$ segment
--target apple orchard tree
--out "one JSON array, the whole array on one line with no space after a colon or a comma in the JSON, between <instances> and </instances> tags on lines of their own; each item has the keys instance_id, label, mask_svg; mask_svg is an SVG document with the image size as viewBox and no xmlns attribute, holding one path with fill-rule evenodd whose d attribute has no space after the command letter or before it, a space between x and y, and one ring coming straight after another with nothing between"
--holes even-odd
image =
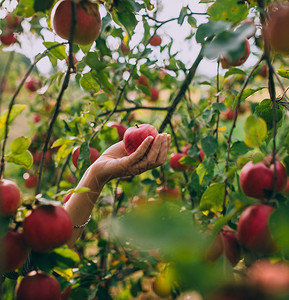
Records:
<instances>
[{"instance_id":1,"label":"apple orchard tree","mask_svg":"<svg viewBox=\"0 0 289 300\"><path fill-rule=\"evenodd\" d=\"M0 5L0 67L0 299L17 299L185 299L289 299L289 244L287 234L289 230L289 189L287 177L289 166L288 80L289 76L289 2L268 0L199 0L175 10L172 18L159 17L168 3L155 0L33 0L1 0ZM106 184L83 234L71 250L66 244L73 232L73 225L63 205L73 193L86 193L87 189L76 189L76 185L86 170L106 148L122 139L128 127L136 124L152 124L160 132L168 132L172 137L169 156L164 165L137 176L115 179ZM181 46L183 51L196 59L188 64L174 49L174 39L163 29L169 24L175 26L179 32L187 32ZM199 75L200 63L213 66L213 77ZM44 75L38 67L44 60L49 69ZM35 50L38 44L45 49L35 55L28 48Z\"/></svg>"}]
</instances>

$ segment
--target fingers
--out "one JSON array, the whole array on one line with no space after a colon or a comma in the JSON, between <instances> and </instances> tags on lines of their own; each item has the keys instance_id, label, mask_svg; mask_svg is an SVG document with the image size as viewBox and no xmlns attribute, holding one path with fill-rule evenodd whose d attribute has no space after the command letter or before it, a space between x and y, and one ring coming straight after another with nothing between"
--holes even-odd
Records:
<instances>
[{"instance_id":1,"label":"fingers","mask_svg":"<svg viewBox=\"0 0 289 300\"><path fill-rule=\"evenodd\" d=\"M134 163L140 161L145 155L147 151L153 140L153 138L154 137L150 136L146 138L134 153L133 153L129 156L130 162L130 163Z\"/></svg>"}]
</instances>

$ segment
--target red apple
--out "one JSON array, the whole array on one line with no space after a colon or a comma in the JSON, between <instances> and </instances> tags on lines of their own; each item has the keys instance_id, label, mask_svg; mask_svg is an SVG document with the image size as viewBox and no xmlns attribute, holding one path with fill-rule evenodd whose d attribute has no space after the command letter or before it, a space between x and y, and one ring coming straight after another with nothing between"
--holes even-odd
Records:
<instances>
[{"instance_id":1,"label":"red apple","mask_svg":"<svg viewBox=\"0 0 289 300\"><path fill-rule=\"evenodd\" d=\"M100 33L101 25L101 18L98 7L98 4L87 1L83 1L76 3L76 8L77 22L75 26L74 43L82 45L88 45L95 41L98 37ZM51 21L53 28L57 34L64 39L68 40L70 36L71 27L72 21L72 0L62 0L57 2L53 8L51 15Z\"/></svg>"},{"instance_id":2,"label":"red apple","mask_svg":"<svg viewBox=\"0 0 289 300\"><path fill-rule=\"evenodd\" d=\"M242 167L240 174L240 185L243 191L246 196L260 199L265 198L268 196L264 191L272 192L273 185L274 169L274 164L266 164L266 160L255 164L251 161L250 161ZM276 160L277 175L276 188L276 192L281 192L286 188L287 182L287 176L286 169L280 162Z\"/></svg>"},{"instance_id":3,"label":"red apple","mask_svg":"<svg viewBox=\"0 0 289 300\"><path fill-rule=\"evenodd\" d=\"M33 119L33 121L34 123L38 123L41 119L41 115L39 114L34 114Z\"/></svg>"},{"instance_id":4,"label":"red apple","mask_svg":"<svg viewBox=\"0 0 289 300\"><path fill-rule=\"evenodd\" d=\"M229 68L232 66L239 66L243 64L247 59L250 54L250 46L248 41L247 38L244 42L244 51L242 55L240 55L240 57L234 61L231 61L229 58L225 57L221 57L220 60L221 64L224 69Z\"/></svg>"},{"instance_id":5,"label":"red apple","mask_svg":"<svg viewBox=\"0 0 289 300\"><path fill-rule=\"evenodd\" d=\"M158 131L152 125L148 124L141 124L133 127L129 127L126 131L124 135L123 142L124 140L124 146L126 151L129 155L136 151L137 149L141 144L148 136L152 136L154 138L158 135Z\"/></svg>"},{"instance_id":6,"label":"red apple","mask_svg":"<svg viewBox=\"0 0 289 300\"><path fill-rule=\"evenodd\" d=\"M41 162L42 154L43 152L39 150L40 151L36 151L33 155L33 162L35 163L39 163ZM45 163L48 163L51 159L51 154L50 150L47 150L46 154L45 155Z\"/></svg>"},{"instance_id":7,"label":"red apple","mask_svg":"<svg viewBox=\"0 0 289 300\"><path fill-rule=\"evenodd\" d=\"M16 287L15 292L15 300L53 300L61 300L61 291L60 286L57 280L54 276L44 273L40 272L32 271L19 282Z\"/></svg>"},{"instance_id":8,"label":"red apple","mask_svg":"<svg viewBox=\"0 0 289 300\"><path fill-rule=\"evenodd\" d=\"M235 111L230 108L229 107L226 111L221 114L223 120L226 120L230 121L234 119L234 117Z\"/></svg>"},{"instance_id":9,"label":"red apple","mask_svg":"<svg viewBox=\"0 0 289 300\"><path fill-rule=\"evenodd\" d=\"M170 165L173 170L178 171L183 171L189 169L190 167L191 166L180 163L180 159L187 156L187 154L183 153L175 153L173 154L172 154L170 159L169 162Z\"/></svg>"},{"instance_id":10,"label":"red apple","mask_svg":"<svg viewBox=\"0 0 289 300\"><path fill-rule=\"evenodd\" d=\"M69 285L61 294L61 300L68 300L69 298L69 296L71 292L72 285Z\"/></svg>"},{"instance_id":11,"label":"red apple","mask_svg":"<svg viewBox=\"0 0 289 300\"><path fill-rule=\"evenodd\" d=\"M151 39L149 43L150 45L154 46L158 46L160 45L162 40L160 36L156 35L154 35Z\"/></svg>"},{"instance_id":12,"label":"red apple","mask_svg":"<svg viewBox=\"0 0 289 300\"><path fill-rule=\"evenodd\" d=\"M124 134L128 127L127 125L126 127L126 125L115 122L109 122L108 121L107 126L112 128L116 128L119 136L119 140L123 140L123 138Z\"/></svg>"},{"instance_id":13,"label":"red apple","mask_svg":"<svg viewBox=\"0 0 289 300\"><path fill-rule=\"evenodd\" d=\"M0 40L3 45L8 46L9 46L17 42L17 39L14 33L13 32L10 32L0 35Z\"/></svg>"},{"instance_id":14,"label":"red apple","mask_svg":"<svg viewBox=\"0 0 289 300\"><path fill-rule=\"evenodd\" d=\"M264 29L263 33L265 38L268 42L273 50L283 53L289 53L289 35L288 31L289 21L289 6L285 4L281 6L275 4L274 10L271 10L268 16L267 25Z\"/></svg>"},{"instance_id":15,"label":"red apple","mask_svg":"<svg viewBox=\"0 0 289 300\"><path fill-rule=\"evenodd\" d=\"M289 268L287 263L283 261L284 262L273 263L266 259L262 259L257 261L249 268L247 273L250 283L259 287L271 294L271 293L275 294L283 294L289 292Z\"/></svg>"},{"instance_id":16,"label":"red apple","mask_svg":"<svg viewBox=\"0 0 289 300\"><path fill-rule=\"evenodd\" d=\"M73 149L72 154L72 161L75 167L78 169L78 163L80 148L81 147L77 146ZM94 148L89 147L90 155L90 163L92 164L98 159L100 155L98 151Z\"/></svg>"},{"instance_id":17,"label":"red apple","mask_svg":"<svg viewBox=\"0 0 289 300\"><path fill-rule=\"evenodd\" d=\"M160 200L164 201L169 200L169 201L174 200L181 200L181 194L178 188L177 187L173 188L172 188L165 184L157 188L157 193L159 197Z\"/></svg>"},{"instance_id":18,"label":"red apple","mask_svg":"<svg viewBox=\"0 0 289 300\"><path fill-rule=\"evenodd\" d=\"M120 48L123 54L127 54L130 53L130 48L127 46L126 45L124 42L121 42Z\"/></svg>"},{"instance_id":19,"label":"red apple","mask_svg":"<svg viewBox=\"0 0 289 300\"><path fill-rule=\"evenodd\" d=\"M277 246L272 237L269 229L268 222L270 216L274 209L273 207L266 205L260 204L252 205L246 208L241 215L238 224L238 237L241 244L248 249L252 251L267 254L273 253L277 250Z\"/></svg>"},{"instance_id":20,"label":"red apple","mask_svg":"<svg viewBox=\"0 0 289 300\"><path fill-rule=\"evenodd\" d=\"M70 217L64 208L60 206L48 205L40 205L33 210L24 220L23 225L23 232L25 240L29 247L36 252L48 252L55 248L67 243L71 236L73 231L72 223Z\"/></svg>"},{"instance_id":21,"label":"red apple","mask_svg":"<svg viewBox=\"0 0 289 300\"><path fill-rule=\"evenodd\" d=\"M15 183L11 181L6 179L2 179L1 181L0 179L0 216L10 216L16 213L17 210L21 204L21 195L20 191L18 187Z\"/></svg>"},{"instance_id":22,"label":"red apple","mask_svg":"<svg viewBox=\"0 0 289 300\"><path fill-rule=\"evenodd\" d=\"M18 268L24 264L27 258L29 253L29 249L24 240L23 234L18 232L12 231L8 231L5 236L0 239L0 272L11 272Z\"/></svg>"},{"instance_id":23,"label":"red apple","mask_svg":"<svg viewBox=\"0 0 289 300\"><path fill-rule=\"evenodd\" d=\"M28 174L29 173L24 174L26 175L24 179L25 179L25 182L24 183L27 188L32 188L36 187L38 180L37 176Z\"/></svg>"},{"instance_id":24,"label":"red apple","mask_svg":"<svg viewBox=\"0 0 289 300\"><path fill-rule=\"evenodd\" d=\"M25 85L28 91L29 90L30 92L34 92L36 91L42 87L42 84L40 80L33 77L29 77L26 81Z\"/></svg>"},{"instance_id":25,"label":"red apple","mask_svg":"<svg viewBox=\"0 0 289 300\"><path fill-rule=\"evenodd\" d=\"M147 77L143 75L140 75L137 81L137 82L139 85L143 85L148 87L149 85L149 81Z\"/></svg>"},{"instance_id":26,"label":"red apple","mask_svg":"<svg viewBox=\"0 0 289 300\"><path fill-rule=\"evenodd\" d=\"M10 29L17 29L21 23L21 18L17 16L12 14L13 13L8 13L6 17L7 28L8 27Z\"/></svg>"},{"instance_id":27,"label":"red apple","mask_svg":"<svg viewBox=\"0 0 289 300\"><path fill-rule=\"evenodd\" d=\"M224 226L220 232L221 233L217 234L211 245L209 246L206 254L206 258L210 261L215 261L224 253L226 257L229 261L233 267L240 261L241 257L241 247L236 234L234 230L227 226Z\"/></svg>"},{"instance_id":28,"label":"red apple","mask_svg":"<svg viewBox=\"0 0 289 300\"><path fill-rule=\"evenodd\" d=\"M150 100L154 102L158 100L159 98L159 91L155 88L150 88L150 91L151 95Z\"/></svg>"}]
</instances>

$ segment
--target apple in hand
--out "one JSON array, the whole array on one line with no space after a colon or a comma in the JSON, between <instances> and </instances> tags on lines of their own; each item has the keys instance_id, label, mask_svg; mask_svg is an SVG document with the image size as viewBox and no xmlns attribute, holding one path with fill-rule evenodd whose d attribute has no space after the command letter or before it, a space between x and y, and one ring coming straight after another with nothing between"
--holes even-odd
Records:
<instances>
[{"instance_id":1,"label":"apple in hand","mask_svg":"<svg viewBox=\"0 0 289 300\"><path fill-rule=\"evenodd\" d=\"M268 205L260 204L252 205L246 208L241 215L238 224L238 237L241 244L246 248L254 252L266 254L270 254L275 252L278 248L276 244L271 235L268 223L269 218L274 209L274 208Z\"/></svg>"},{"instance_id":2,"label":"apple in hand","mask_svg":"<svg viewBox=\"0 0 289 300\"><path fill-rule=\"evenodd\" d=\"M124 143L125 150L127 153L129 155L136 151L137 149L141 144L148 136L152 136L154 139L158 134L158 132L155 127L149 124L143 124L137 125L137 123L135 127L130 127L125 131L123 139Z\"/></svg>"},{"instance_id":3,"label":"apple in hand","mask_svg":"<svg viewBox=\"0 0 289 300\"><path fill-rule=\"evenodd\" d=\"M150 45L154 46L158 46L160 45L162 40L160 36L158 35L154 35L151 39L149 43Z\"/></svg>"},{"instance_id":4,"label":"apple in hand","mask_svg":"<svg viewBox=\"0 0 289 300\"><path fill-rule=\"evenodd\" d=\"M8 231L4 237L0 238L0 272L11 272L18 268L24 264L27 258L29 253L29 249L24 240L23 234L15 231Z\"/></svg>"},{"instance_id":5,"label":"apple in hand","mask_svg":"<svg viewBox=\"0 0 289 300\"><path fill-rule=\"evenodd\" d=\"M51 299L60 300L61 298L61 291L60 284L54 276L41 272L32 271L20 281L17 285L15 289L15 300L22 300L26 299L33 300L53 300Z\"/></svg>"},{"instance_id":6,"label":"apple in hand","mask_svg":"<svg viewBox=\"0 0 289 300\"><path fill-rule=\"evenodd\" d=\"M72 152L72 161L75 167L78 169L78 163L80 148L79 146L78 146L74 148ZM98 150L94 149L96 148L89 147L90 155L90 163L92 164L98 159L100 155L98 151Z\"/></svg>"},{"instance_id":7,"label":"apple in hand","mask_svg":"<svg viewBox=\"0 0 289 300\"><path fill-rule=\"evenodd\" d=\"M74 43L81 45L88 45L95 41L98 37L100 33L101 25L101 17L99 11L98 4L87 1L78 1L76 4L76 12L77 22L75 26ZM57 2L53 8L51 15L51 21L53 28L57 35L64 39L69 40L72 21L72 0L62 0Z\"/></svg>"},{"instance_id":8,"label":"apple in hand","mask_svg":"<svg viewBox=\"0 0 289 300\"><path fill-rule=\"evenodd\" d=\"M183 171L188 169L191 167L188 165L182 164L180 161L180 159L187 156L187 154L183 153L173 153L170 158L169 163L172 169L176 171Z\"/></svg>"},{"instance_id":9,"label":"apple in hand","mask_svg":"<svg viewBox=\"0 0 289 300\"><path fill-rule=\"evenodd\" d=\"M28 245L33 251L42 253L51 251L55 248L63 245L67 243L71 236L73 232L73 228L72 223L70 217L64 208L60 206L48 205L40 205L33 210L24 220L23 225L23 232L25 240Z\"/></svg>"},{"instance_id":10,"label":"apple in hand","mask_svg":"<svg viewBox=\"0 0 289 300\"><path fill-rule=\"evenodd\" d=\"M274 168L274 164L270 164L265 160L255 164L251 161L244 165L240 173L240 185L243 191L246 196L255 198L260 199L268 197L268 193L272 192L273 186ZM276 192L282 192L286 188L287 182L287 177L286 168L276 159L277 176L276 185Z\"/></svg>"},{"instance_id":11,"label":"apple in hand","mask_svg":"<svg viewBox=\"0 0 289 300\"><path fill-rule=\"evenodd\" d=\"M119 140L123 140L123 138L124 134L128 127L127 125L126 127L126 125L115 122L109 122L108 121L107 126L112 128L116 128L119 136Z\"/></svg>"},{"instance_id":12,"label":"apple in hand","mask_svg":"<svg viewBox=\"0 0 289 300\"><path fill-rule=\"evenodd\" d=\"M244 51L240 56L240 57L233 61L231 60L227 57L221 57L220 60L221 64L224 69L229 68L232 66L238 66L242 65L246 61L250 54L250 47L249 43L247 39L245 39L244 44Z\"/></svg>"},{"instance_id":13,"label":"apple in hand","mask_svg":"<svg viewBox=\"0 0 289 300\"><path fill-rule=\"evenodd\" d=\"M0 179L0 216L10 216L16 213L17 210L21 204L21 195L20 191L18 187L15 183L11 181L6 179L2 179L1 181Z\"/></svg>"}]
</instances>

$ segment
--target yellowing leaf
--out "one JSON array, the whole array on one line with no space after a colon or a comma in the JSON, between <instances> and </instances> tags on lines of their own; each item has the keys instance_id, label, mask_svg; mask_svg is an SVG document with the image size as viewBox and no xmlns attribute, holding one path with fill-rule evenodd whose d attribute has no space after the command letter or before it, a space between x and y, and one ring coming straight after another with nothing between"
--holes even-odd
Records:
<instances>
[{"instance_id":1,"label":"yellowing leaf","mask_svg":"<svg viewBox=\"0 0 289 300\"><path fill-rule=\"evenodd\" d=\"M245 135L245 141L246 145L252 148L259 147L260 147L262 143L265 139L267 136L267 127L266 123L263 119L253 115L250 115L246 120L244 125Z\"/></svg>"}]
</instances>

